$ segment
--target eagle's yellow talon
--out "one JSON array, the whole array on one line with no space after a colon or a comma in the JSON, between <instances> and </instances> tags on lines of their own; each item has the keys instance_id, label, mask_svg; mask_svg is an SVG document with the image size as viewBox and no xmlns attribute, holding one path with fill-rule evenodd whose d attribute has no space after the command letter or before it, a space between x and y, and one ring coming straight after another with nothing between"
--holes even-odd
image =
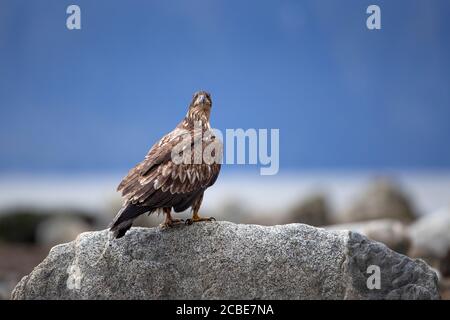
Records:
<instances>
[{"instance_id":1,"label":"eagle's yellow talon","mask_svg":"<svg viewBox=\"0 0 450 320\"><path fill-rule=\"evenodd\" d=\"M185 221L182 219L170 219L172 220L167 220L163 223L159 224L160 228L164 229L166 228L170 228L177 224L182 223Z\"/></svg>"},{"instance_id":2,"label":"eagle's yellow talon","mask_svg":"<svg viewBox=\"0 0 450 320\"><path fill-rule=\"evenodd\" d=\"M190 225L194 223L194 222L209 221L215 221L217 220L213 217L203 217L195 216L191 219L187 219L185 222L186 225Z\"/></svg>"}]
</instances>

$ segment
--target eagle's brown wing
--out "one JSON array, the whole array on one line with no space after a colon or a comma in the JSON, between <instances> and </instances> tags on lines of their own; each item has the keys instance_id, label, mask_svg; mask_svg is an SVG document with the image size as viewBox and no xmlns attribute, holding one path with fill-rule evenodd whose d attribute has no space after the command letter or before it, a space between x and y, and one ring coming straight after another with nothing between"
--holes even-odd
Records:
<instances>
[{"instance_id":1,"label":"eagle's brown wing","mask_svg":"<svg viewBox=\"0 0 450 320\"><path fill-rule=\"evenodd\" d=\"M172 150L177 144L182 142L187 131L176 129L165 136L156 144L151 148L144 160L131 170L118 186L118 191L122 191L122 195L130 203L145 206L151 208L174 207L175 211L182 211L188 208L198 195L215 182L220 170L220 164L176 164L171 161ZM195 140L200 137L192 137L191 148Z\"/></svg>"}]
</instances>

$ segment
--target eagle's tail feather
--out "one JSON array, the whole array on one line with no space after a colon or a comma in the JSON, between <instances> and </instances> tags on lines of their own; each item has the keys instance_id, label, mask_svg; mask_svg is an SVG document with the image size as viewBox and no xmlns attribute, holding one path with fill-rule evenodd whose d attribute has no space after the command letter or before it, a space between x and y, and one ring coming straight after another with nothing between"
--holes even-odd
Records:
<instances>
[{"instance_id":1,"label":"eagle's tail feather","mask_svg":"<svg viewBox=\"0 0 450 320\"><path fill-rule=\"evenodd\" d=\"M124 236L126 232L130 229L134 220L140 215L151 210L147 207L139 206L132 204L127 204L121 208L117 214L108 229L113 233L113 238L120 238Z\"/></svg>"}]
</instances>

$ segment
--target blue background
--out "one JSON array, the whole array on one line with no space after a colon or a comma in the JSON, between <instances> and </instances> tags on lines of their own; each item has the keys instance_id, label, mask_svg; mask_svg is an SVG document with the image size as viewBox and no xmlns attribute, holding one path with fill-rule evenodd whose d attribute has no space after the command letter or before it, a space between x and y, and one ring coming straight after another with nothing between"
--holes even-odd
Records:
<instances>
[{"instance_id":1,"label":"blue background","mask_svg":"<svg viewBox=\"0 0 450 320\"><path fill-rule=\"evenodd\" d=\"M183 118L194 90L205 89L213 94L212 126L218 128L280 128L280 169L433 168L450 168L450 40L450 1L360 1L213 1L209 0L197 1L34 1L0 0L0 172L30 171L37 172L123 171L142 159L149 147L161 136L172 129ZM366 27L366 7L375 2L382 9L382 30L370 32ZM66 27L66 7L74 3L81 7L82 30L69 31Z\"/></svg>"}]
</instances>

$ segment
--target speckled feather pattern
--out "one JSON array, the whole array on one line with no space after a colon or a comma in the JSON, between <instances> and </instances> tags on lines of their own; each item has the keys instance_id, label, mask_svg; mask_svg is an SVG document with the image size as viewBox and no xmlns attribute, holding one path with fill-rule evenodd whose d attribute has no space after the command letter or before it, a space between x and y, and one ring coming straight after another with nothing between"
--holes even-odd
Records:
<instances>
[{"instance_id":1,"label":"speckled feather pattern","mask_svg":"<svg viewBox=\"0 0 450 320\"><path fill-rule=\"evenodd\" d=\"M177 164L173 162L171 157L173 148L182 142L187 133L191 136L191 147L201 139L202 151L212 143L218 144L221 150L221 143L214 138L204 139L210 129L209 116L195 110L195 108L190 108L187 116L174 130L166 135L150 149L144 160L129 171L128 175L123 179L118 188L126 202L155 209L166 207L172 207L177 212L183 211L191 206L196 199L202 195L204 191L216 181L221 167L220 163L208 164L204 162L200 164L194 164L195 151L191 155L191 164ZM194 130L194 121L201 121L203 130Z\"/></svg>"}]
</instances>

